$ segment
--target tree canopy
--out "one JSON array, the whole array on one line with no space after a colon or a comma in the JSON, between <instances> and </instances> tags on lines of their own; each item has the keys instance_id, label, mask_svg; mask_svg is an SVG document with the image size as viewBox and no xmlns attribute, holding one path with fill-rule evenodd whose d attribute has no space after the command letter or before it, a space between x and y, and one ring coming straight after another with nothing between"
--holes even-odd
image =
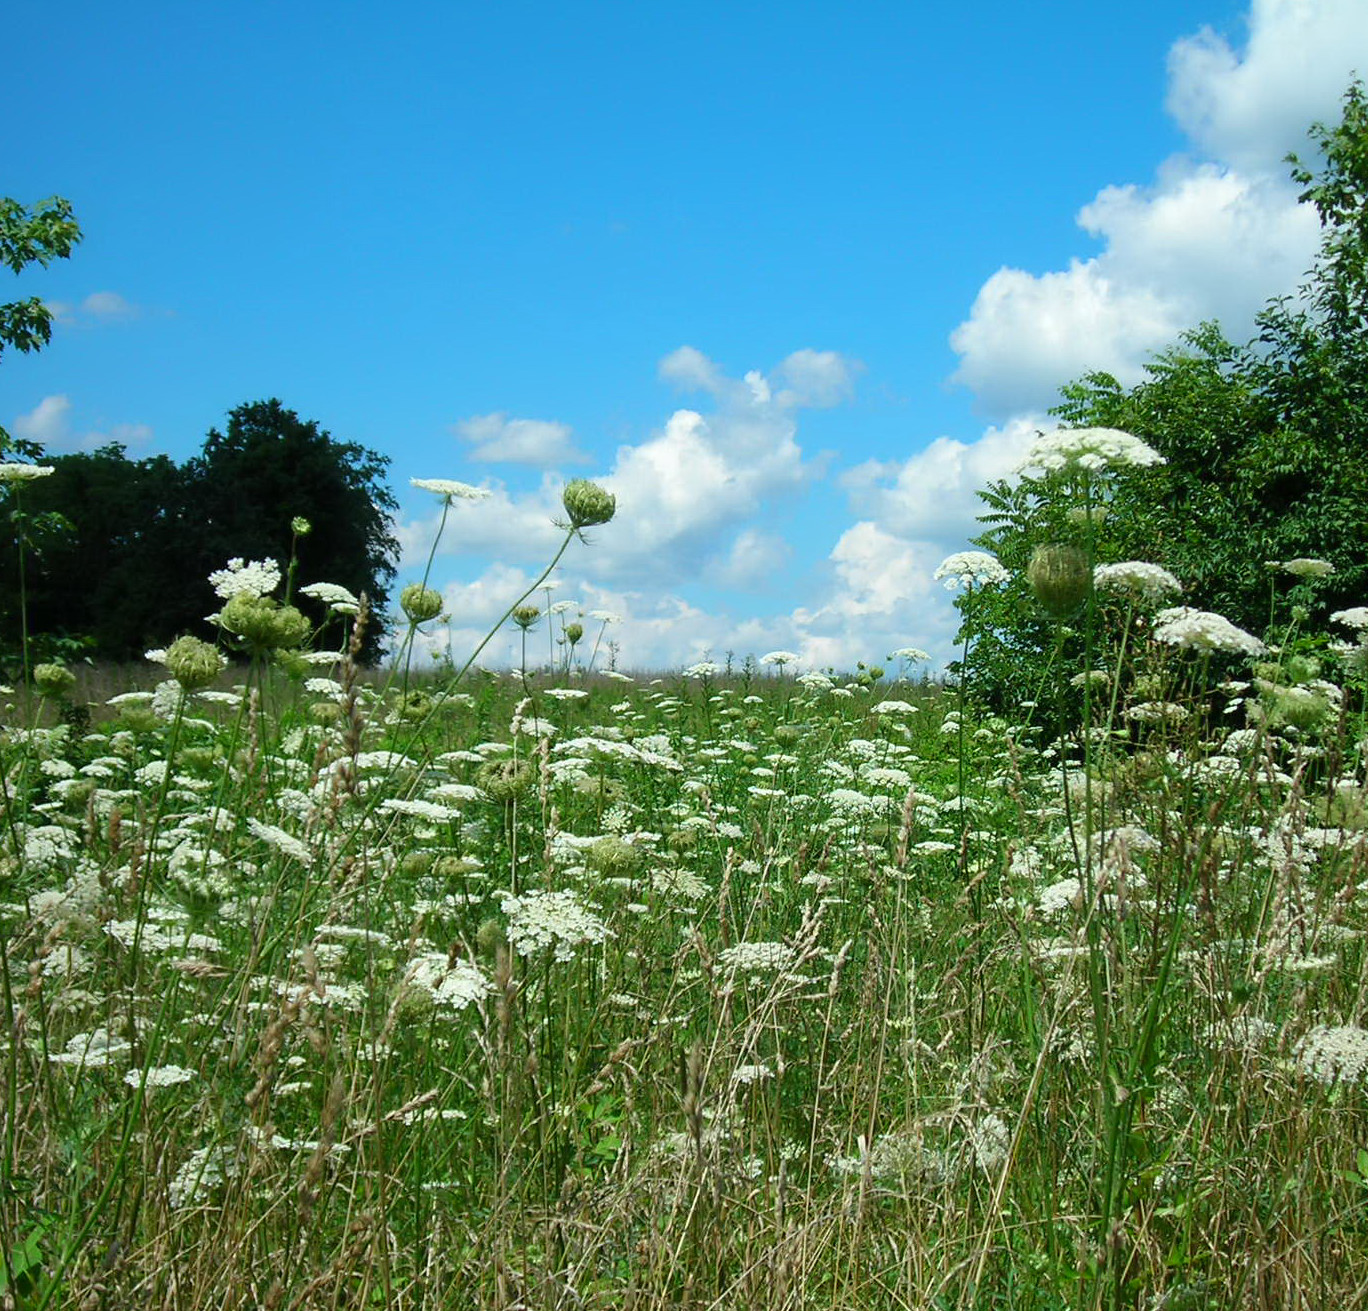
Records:
<instances>
[{"instance_id":1,"label":"tree canopy","mask_svg":"<svg viewBox=\"0 0 1368 1311\"><path fill-rule=\"evenodd\" d=\"M1020 577L1035 546L1045 542L1090 543L1098 562L1139 559L1162 565L1182 579L1185 605L1217 611L1247 631L1263 633L1294 580L1271 569L1270 563L1308 557L1326 558L1336 569L1315 591L1316 617L1368 600L1368 320L1368 104L1362 84L1355 80L1344 97L1342 121L1309 129L1318 156L1311 164L1289 155L1302 202L1315 205L1323 228L1318 256L1297 296L1274 299L1257 318L1258 335L1246 345L1234 345L1214 322L1195 327L1150 362L1140 383L1128 389L1107 373L1093 372L1064 387L1054 414L1068 427L1115 427L1140 437L1166 458L1161 466L1133 469L1112 482L1105 517L1088 527L1065 517L1052 500L1047 479L998 480L981 493L988 527L974 542L997 555L1017 579L999 592L959 602L976 645L975 680L994 702L1007 703L1024 697L1023 674L1043 674L1056 635Z\"/></svg>"},{"instance_id":2,"label":"tree canopy","mask_svg":"<svg viewBox=\"0 0 1368 1311\"><path fill-rule=\"evenodd\" d=\"M92 654L111 659L131 659L182 634L205 635L205 616L219 607L207 577L233 557L274 558L283 566L297 554L297 583L330 582L368 595L378 616L387 603L398 547L389 526L397 503L384 480L389 459L353 442L340 441L273 399L241 405L230 413L223 431L210 430L199 455L180 466L165 456L130 461L121 445L46 459L55 472L27 487L24 500L32 522L53 523L54 530L30 536L27 570L29 625L39 648L84 642ZM12 542L0 547L0 630L17 634L17 552ZM377 659L384 636L378 618L369 630L363 657ZM321 624L326 612L306 597L295 602ZM297 517L308 520L311 531L301 537L291 527Z\"/></svg>"}]
</instances>

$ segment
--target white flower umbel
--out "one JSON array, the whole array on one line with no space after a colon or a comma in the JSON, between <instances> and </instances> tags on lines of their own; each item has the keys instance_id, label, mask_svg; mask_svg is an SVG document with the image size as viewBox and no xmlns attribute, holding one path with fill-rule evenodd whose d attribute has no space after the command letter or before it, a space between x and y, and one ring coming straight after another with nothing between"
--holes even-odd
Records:
<instances>
[{"instance_id":1,"label":"white flower umbel","mask_svg":"<svg viewBox=\"0 0 1368 1311\"><path fill-rule=\"evenodd\" d=\"M536 891L517 896L504 894L500 907L508 919L508 939L520 956L531 956L549 947L558 961L573 960L577 946L603 943L612 932L571 890L558 891Z\"/></svg>"},{"instance_id":2,"label":"white flower umbel","mask_svg":"<svg viewBox=\"0 0 1368 1311\"><path fill-rule=\"evenodd\" d=\"M1151 635L1156 641L1200 652L1224 652L1253 655L1264 653L1266 649L1262 642L1218 614L1187 607L1174 607L1159 611Z\"/></svg>"},{"instance_id":3,"label":"white flower umbel","mask_svg":"<svg viewBox=\"0 0 1368 1311\"><path fill-rule=\"evenodd\" d=\"M1126 561L1114 564L1097 565L1094 569L1094 586L1098 591L1117 593L1135 600L1152 603L1182 592L1182 585L1173 574L1159 565L1140 561Z\"/></svg>"},{"instance_id":4,"label":"white flower umbel","mask_svg":"<svg viewBox=\"0 0 1368 1311\"><path fill-rule=\"evenodd\" d=\"M1330 620L1358 630L1368 629L1368 606L1361 606L1335 612L1330 615Z\"/></svg>"},{"instance_id":5,"label":"white flower umbel","mask_svg":"<svg viewBox=\"0 0 1368 1311\"><path fill-rule=\"evenodd\" d=\"M780 942L759 941L755 942L739 942L719 953L718 963L724 970L749 973L764 972L780 972L790 969L796 961L796 953L792 947Z\"/></svg>"},{"instance_id":6,"label":"white flower umbel","mask_svg":"<svg viewBox=\"0 0 1368 1311\"><path fill-rule=\"evenodd\" d=\"M1322 559L1299 557L1281 563L1282 571L1300 578L1319 578L1331 576L1335 571L1335 566L1330 562Z\"/></svg>"},{"instance_id":7,"label":"white flower umbel","mask_svg":"<svg viewBox=\"0 0 1368 1311\"><path fill-rule=\"evenodd\" d=\"M329 607L331 613L354 616L359 613L359 599L346 588L336 584L320 582L307 585L299 590L301 594L318 600Z\"/></svg>"},{"instance_id":8,"label":"white flower umbel","mask_svg":"<svg viewBox=\"0 0 1368 1311\"><path fill-rule=\"evenodd\" d=\"M277 851L298 861L307 866L312 863L312 853L306 844L278 827L258 820L253 817L247 817L246 824L251 834Z\"/></svg>"},{"instance_id":9,"label":"white flower umbel","mask_svg":"<svg viewBox=\"0 0 1368 1311\"><path fill-rule=\"evenodd\" d=\"M281 571L276 561L270 558L247 562L242 557L234 557L228 561L226 568L211 572L209 581L217 595L224 600L243 594L255 597L264 597L274 591L281 581Z\"/></svg>"},{"instance_id":10,"label":"white flower umbel","mask_svg":"<svg viewBox=\"0 0 1368 1311\"><path fill-rule=\"evenodd\" d=\"M54 472L54 467L12 462L0 463L0 483L16 483L30 481L50 475Z\"/></svg>"},{"instance_id":11,"label":"white flower umbel","mask_svg":"<svg viewBox=\"0 0 1368 1311\"><path fill-rule=\"evenodd\" d=\"M485 499L493 495L489 490L481 489L457 480L412 478L410 482L413 487L434 493L448 502L458 499L469 500Z\"/></svg>"},{"instance_id":12,"label":"white flower umbel","mask_svg":"<svg viewBox=\"0 0 1368 1311\"><path fill-rule=\"evenodd\" d=\"M1166 462L1162 456L1141 439L1116 428L1089 428L1063 429L1039 435L1016 471L1020 473L1035 470L1050 473L1072 470L1096 471L1130 467L1149 467Z\"/></svg>"},{"instance_id":13,"label":"white flower umbel","mask_svg":"<svg viewBox=\"0 0 1368 1311\"><path fill-rule=\"evenodd\" d=\"M133 1068L126 1072L123 1079L124 1083L135 1088L142 1085L149 1089L170 1086L191 1081L197 1078L195 1071L174 1064L144 1069Z\"/></svg>"},{"instance_id":14,"label":"white flower umbel","mask_svg":"<svg viewBox=\"0 0 1368 1311\"><path fill-rule=\"evenodd\" d=\"M1297 1063L1305 1073L1326 1084L1355 1082L1363 1079L1368 1070L1368 1030L1352 1025L1348 1026L1317 1026L1308 1031L1297 1045L1295 1052Z\"/></svg>"},{"instance_id":15,"label":"white flower umbel","mask_svg":"<svg viewBox=\"0 0 1368 1311\"><path fill-rule=\"evenodd\" d=\"M434 1004L451 1010L460 1010L480 1000L490 992L492 985L478 967L465 960L450 960L447 952L427 952L416 958L410 965L405 976L405 982L420 988L430 995Z\"/></svg>"},{"instance_id":16,"label":"white flower umbel","mask_svg":"<svg viewBox=\"0 0 1368 1311\"><path fill-rule=\"evenodd\" d=\"M980 551L967 551L952 554L944 559L934 574L934 580L943 581L947 590L1004 583L1010 579L1009 573L993 555Z\"/></svg>"}]
</instances>

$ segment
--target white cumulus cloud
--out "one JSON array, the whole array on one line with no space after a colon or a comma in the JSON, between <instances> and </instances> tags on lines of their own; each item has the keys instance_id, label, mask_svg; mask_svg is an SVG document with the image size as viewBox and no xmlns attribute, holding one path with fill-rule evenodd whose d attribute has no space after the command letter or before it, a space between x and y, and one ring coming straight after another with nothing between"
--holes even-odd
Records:
<instances>
[{"instance_id":1,"label":"white cumulus cloud","mask_svg":"<svg viewBox=\"0 0 1368 1311\"><path fill-rule=\"evenodd\" d=\"M67 395L52 395L43 398L33 410L17 416L11 421L10 429L16 437L40 443L53 455L78 451L92 451L113 442L129 448L143 447L152 440L153 430L148 424L123 422L101 429L76 430L72 420L72 402Z\"/></svg>"},{"instance_id":2,"label":"white cumulus cloud","mask_svg":"<svg viewBox=\"0 0 1368 1311\"><path fill-rule=\"evenodd\" d=\"M1127 386L1140 380L1146 360L1199 322L1215 317L1237 341L1252 334L1254 314L1273 296L1293 292L1315 257L1319 230L1314 210L1299 203L1282 158L1290 148L1306 149L1306 130L1314 119L1334 121L1354 64L1368 64L1368 6L1360 0L1255 0L1250 12L1248 41L1242 53L1208 29L1176 42L1170 53L1168 105L1201 157L1179 156L1162 163L1152 183L1107 186L1077 212L1079 227L1103 244L1100 254L1072 260L1068 268L1038 274L1006 265L987 280L950 342L961 358L952 380L971 388L984 412L998 417L1051 405L1061 385L1091 370L1109 371Z\"/></svg>"},{"instance_id":3,"label":"white cumulus cloud","mask_svg":"<svg viewBox=\"0 0 1368 1311\"><path fill-rule=\"evenodd\" d=\"M570 426L559 422L522 418L509 418L504 412L472 416L455 425L455 431L461 440L471 444L470 457L476 461L525 464L544 468L566 463L582 463L588 458L572 445Z\"/></svg>"}]
</instances>

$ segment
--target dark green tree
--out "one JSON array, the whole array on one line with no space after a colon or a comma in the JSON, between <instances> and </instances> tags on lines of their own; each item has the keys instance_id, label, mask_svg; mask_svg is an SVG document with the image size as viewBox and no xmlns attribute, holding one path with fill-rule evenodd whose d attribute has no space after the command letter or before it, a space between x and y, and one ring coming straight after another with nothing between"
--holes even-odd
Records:
<instances>
[{"instance_id":1,"label":"dark green tree","mask_svg":"<svg viewBox=\"0 0 1368 1311\"><path fill-rule=\"evenodd\" d=\"M233 557L277 559L283 569L291 556L293 517L307 518L313 531L298 540L298 585L325 580L368 594L377 613L362 655L377 659L383 638L378 616L386 604L397 548L389 526L395 499L382 479L388 460L354 443L342 443L273 401L240 406L230 414L225 432L210 432L200 456L180 466L165 456L130 461L121 445L49 458L54 473L26 485L24 507L31 538L26 560L29 626L39 658L85 648L105 659L126 660L186 633L209 637L204 617L220 607L207 578ZM13 542L0 544L0 633L18 635L18 552ZM326 613L307 597L296 602L321 623Z\"/></svg>"},{"instance_id":2,"label":"dark green tree","mask_svg":"<svg viewBox=\"0 0 1368 1311\"><path fill-rule=\"evenodd\" d=\"M176 623L187 628L192 618L208 613L200 596L188 604L181 551L195 521L188 508L184 471L165 455L131 462L120 444L111 444L98 450L48 458L54 473L29 485L25 499L35 525L60 521L65 530L42 534L29 561L29 625L40 655L49 650L75 651L82 642L109 659L133 659L165 640ZM0 625L11 632L9 611L18 601L8 584L0 595ZM18 565L8 557L4 562L6 576Z\"/></svg>"},{"instance_id":3,"label":"dark green tree","mask_svg":"<svg viewBox=\"0 0 1368 1311\"><path fill-rule=\"evenodd\" d=\"M210 430L201 453L186 466L187 490L198 521L186 542L193 548L182 557L192 579L202 580L232 557L275 558L284 568L292 548L291 520L300 515L311 523L312 531L299 542L298 583L331 582L368 595L374 613L363 654L371 661L379 657L383 636L379 618L387 604L399 547L390 527L398 504L384 479L390 459L354 442L342 442L273 399L239 406L230 412L224 431ZM323 613L306 598L297 603L321 620ZM214 598L205 581L198 599L208 605Z\"/></svg>"}]
</instances>

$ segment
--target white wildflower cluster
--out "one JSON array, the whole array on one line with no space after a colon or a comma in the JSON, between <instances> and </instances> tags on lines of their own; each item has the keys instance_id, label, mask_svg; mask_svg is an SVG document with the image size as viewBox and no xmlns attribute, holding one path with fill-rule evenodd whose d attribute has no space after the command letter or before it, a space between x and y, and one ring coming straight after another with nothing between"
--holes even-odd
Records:
<instances>
[{"instance_id":1,"label":"white wildflower cluster","mask_svg":"<svg viewBox=\"0 0 1368 1311\"><path fill-rule=\"evenodd\" d=\"M1007 1162L1012 1137L1010 1128L1001 1116L990 1112L975 1123L969 1131L969 1141L976 1165L987 1175L997 1175Z\"/></svg>"},{"instance_id":2,"label":"white wildflower cluster","mask_svg":"<svg viewBox=\"0 0 1368 1311\"><path fill-rule=\"evenodd\" d=\"M194 1070L172 1064L146 1069L133 1068L125 1073L123 1082L132 1088L143 1086L149 1089L165 1087L192 1081L198 1078Z\"/></svg>"},{"instance_id":3,"label":"white wildflower cluster","mask_svg":"<svg viewBox=\"0 0 1368 1311\"><path fill-rule=\"evenodd\" d=\"M704 660L687 667L681 672L683 677L691 679L704 679L717 677L724 672L724 667L713 661Z\"/></svg>"},{"instance_id":4,"label":"white wildflower cluster","mask_svg":"<svg viewBox=\"0 0 1368 1311\"><path fill-rule=\"evenodd\" d=\"M278 827L258 820L249 816L246 821L247 827L251 834L277 851L308 866L312 863L312 853L305 843Z\"/></svg>"},{"instance_id":5,"label":"white wildflower cluster","mask_svg":"<svg viewBox=\"0 0 1368 1311\"><path fill-rule=\"evenodd\" d=\"M1283 562L1280 567L1282 571L1300 578L1321 578L1333 575L1335 571L1334 565L1328 561L1316 558L1297 558Z\"/></svg>"},{"instance_id":6,"label":"white wildflower cluster","mask_svg":"<svg viewBox=\"0 0 1368 1311\"><path fill-rule=\"evenodd\" d=\"M1263 653L1266 649L1263 643L1218 614L1181 606L1164 609L1157 614L1152 636L1156 641L1203 653L1218 652L1253 655Z\"/></svg>"},{"instance_id":7,"label":"white wildflower cluster","mask_svg":"<svg viewBox=\"0 0 1368 1311\"><path fill-rule=\"evenodd\" d=\"M1170 595L1181 594L1182 586L1174 575L1159 565L1140 561L1126 561L1121 563L1097 565L1094 569L1094 587L1100 592L1112 592L1142 602L1155 603Z\"/></svg>"},{"instance_id":8,"label":"white wildflower cluster","mask_svg":"<svg viewBox=\"0 0 1368 1311\"><path fill-rule=\"evenodd\" d=\"M980 551L967 551L952 554L944 559L933 575L935 580L942 581L947 590L1005 583L1010 579L1009 573L993 555Z\"/></svg>"},{"instance_id":9,"label":"white wildflower cluster","mask_svg":"<svg viewBox=\"0 0 1368 1311\"><path fill-rule=\"evenodd\" d=\"M1330 616L1331 622L1339 623L1357 630L1368 630L1368 606L1359 606L1334 612Z\"/></svg>"},{"instance_id":10,"label":"white wildflower cluster","mask_svg":"<svg viewBox=\"0 0 1368 1311\"><path fill-rule=\"evenodd\" d=\"M228 561L226 568L211 572L209 580L217 596L226 601L238 595L264 597L274 591L281 581L281 570L273 558L247 562L242 557L234 557Z\"/></svg>"},{"instance_id":11,"label":"white wildflower cluster","mask_svg":"<svg viewBox=\"0 0 1368 1311\"><path fill-rule=\"evenodd\" d=\"M107 1028L101 1027L86 1033L76 1035L69 1039L63 1051L49 1054L48 1059L51 1064L70 1066L82 1069L103 1068L130 1052L132 1047L129 1041Z\"/></svg>"},{"instance_id":12,"label":"white wildflower cluster","mask_svg":"<svg viewBox=\"0 0 1368 1311\"><path fill-rule=\"evenodd\" d=\"M15 462L2 462L0 466L0 483L17 483L31 481L51 475L54 471L54 466L45 466Z\"/></svg>"},{"instance_id":13,"label":"white wildflower cluster","mask_svg":"<svg viewBox=\"0 0 1368 1311\"><path fill-rule=\"evenodd\" d=\"M300 588L300 594L316 599L326 605L332 613L353 616L359 613L359 599L348 589L340 585L320 581Z\"/></svg>"},{"instance_id":14,"label":"white wildflower cluster","mask_svg":"<svg viewBox=\"0 0 1368 1311\"><path fill-rule=\"evenodd\" d=\"M903 700L890 699L879 702L870 708L870 713L882 716L886 715L900 717L910 716L919 713L919 708Z\"/></svg>"},{"instance_id":15,"label":"white wildflower cluster","mask_svg":"<svg viewBox=\"0 0 1368 1311\"><path fill-rule=\"evenodd\" d=\"M437 1006L453 1010L460 1010L479 1001L490 992L492 985L486 976L473 964L464 960L451 960L446 952L426 952L416 958L410 965L405 975L405 982L422 989Z\"/></svg>"},{"instance_id":16,"label":"white wildflower cluster","mask_svg":"<svg viewBox=\"0 0 1368 1311\"><path fill-rule=\"evenodd\" d=\"M440 823L453 821L460 818L460 812L449 806L421 799L387 798L380 803L380 809L412 818ZM478 790L471 788L466 789L478 796ZM445 785L449 788L461 787L463 785Z\"/></svg>"},{"instance_id":17,"label":"white wildflower cluster","mask_svg":"<svg viewBox=\"0 0 1368 1311\"><path fill-rule=\"evenodd\" d=\"M887 659L913 662L918 661L930 661L930 655L919 648L911 647L904 647L889 653Z\"/></svg>"},{"instance_id":18,"label":"white wildflower cluster","mask_svg":"<svg viewBox=\"0 0 1368 1311\"><path fill-rule=\"evenodd\" d=\"M410 478L410 484L415 488L434 493L448 503L454 500L479 500L491 497L492 491L477 488L460 481L445 479L436 479Z\"/></svg>"},{"instance_id":19,"label":"white wildflower cluster","mask_svg":"<svg viewBox=\"0 0 1368 1311\"><path fill-rule=\"evenodd\" d=\"M529 957L549 947L558 961L573 960L577 946L603 943L612 934L607 925L571 891L536 891L517 896L503 894L500 907L508 919L508 939L520 955Z\"/></svg>"},{"instance_id":20,"label":"white wildflower cluster","mask_svg":"<svg viewBox=\"0 0 1368 1311\"><path fill-rule=\"evenodd\" d=\"M1118 429L1087 427L1072 429L1061 429L1038 436L1017 468L1018 473L1034 469L1049 473L1076 469L1095 472L1104 470L1131 467L1149 467L1167 462L1156 451L1141 439Z\"/></svg>"},{"instance_id":21,"label":"white wildflower cluster","mask_svg":"<svg viewBox=\"0 0 1368 1311\"><path fill-rule=\"evenodd\" d=\"M801 657L796 652L782 650L776 650L763 655L760 659L760 664L782 667L788 664L796 663Z\"/></svg>"},{"instance_id":22,"label":"white wildflower cluster","mask_svg":"<svg viewBox=\"0 0 1368 1311\"><path fill-rule=\"evenodd\" d=\"M1134 704L1125 710L1125 718L1134 722L1180 724L1189 718L1190 711L1184 706L1172 702L1151 701Z\"/></svg>"},{"instance_id":23,"label":"white wildflower cluster","mask_svg":"<svg viewBox=\"0 0 1368 1311\"><path fill-rule=\"evenodd\" d=\"M829 1157L829 1164L835 1173L857 1177L866 1174L884 1181L896 1180L904 1186L941 1184L950 1176L951 1171L944 1153L926 1145L919 1131L883 1134L867 1146L861 1137L859 1154L852 1157Z\"/></svg>"},{"instance_id":24,"label":"white wildflower cluster","mask_svg":"<svg viewBox=\"0 0 1368 1311\"><path fill-rule=\"evenodd\" d=\"M1368 1030L1354 1025L1341 1026L1317 1026L1308 1031L1298 1043L1294 1054L1299 1067L1308 1075L1326 1084L1358 1082L1368 1073Z\"/></svg>"},{"instance_id":25,"label":"white wildflower cluster","mask_svg":"<svg viewBox=\"0 0 1368 1311\"><path fill-rule=\"evenodd\" d=\"M759 941L755 942L739 942L719 953L718 962L725 971L747 973L783 972L791 968L796 960L796 951L785 943Z\"/></svg>"},{"instance_id":26,"label":"white wildflower cluster","mask_svg":"<svg viewBox=\"0 0 1368 1311\"><path fill-rule=\"evenodd\" d=\"M168 1184L168 1199L172 1208L178 1210L202 1201L228 1178L235 1177L238 1172L238 1164L230 1148L220 1146L203 1148L193 1151Z\"/></svg>"}]
</instances>

